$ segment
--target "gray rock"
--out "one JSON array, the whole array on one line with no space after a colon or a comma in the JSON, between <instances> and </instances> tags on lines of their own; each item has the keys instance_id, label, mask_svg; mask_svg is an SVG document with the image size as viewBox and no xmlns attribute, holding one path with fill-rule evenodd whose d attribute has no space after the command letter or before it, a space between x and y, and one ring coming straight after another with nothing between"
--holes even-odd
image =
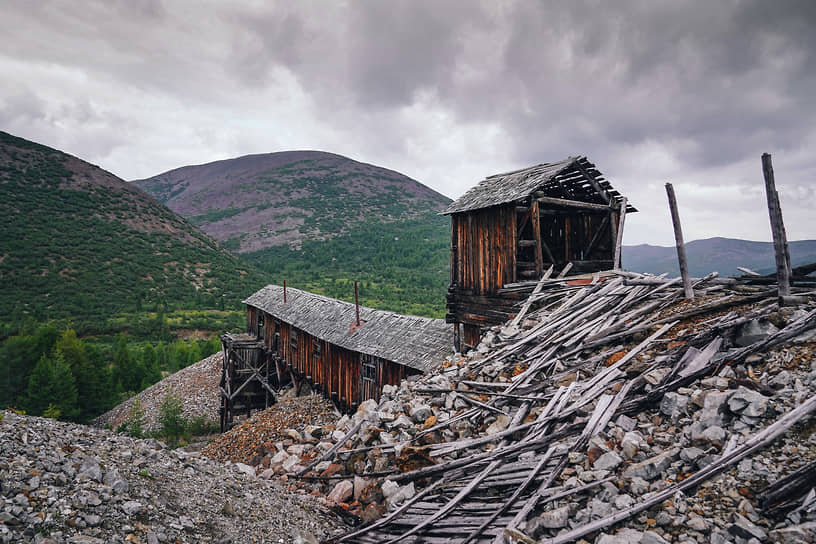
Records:
<instances>
[{"instance_id":1,"label":"gray rock","mask_svg":"<svg viewBox=\"0 0 816 544\"><path fill-rule=\"evenodd\" d=\"M732 523L728 528L729 533L735 536L746 539L756 538L760 541L764 541L767 536L765 530L759 527L738 513L733 515Z\"/></svg>"},{"instance_id":2,"label":"gray rock","mask_svg":"<svg viewBox=\"0 0 816 544\"><path fill-rule=\"evenodd\" d=\"M112 485L112 489L115 494L124 494L128 492L130 487L128 480L120 479L115 481Z\"/></svg>"},{"instance_id":3,"label":"gray rock","mask_svg":"<svg viewBox=\"0 0 816 544\"><path fill-rule=\"evenodd\" d=\"M728 400L728 405L730 411L748 417L761 417L767 412L768 399L760 393L741 386L738 390L731 394Z\"/></svg>"},{"instance_id":4,"label":"gray rock","mask_svg":"<svg viewBox=\"0 0 816 544\"><path fill-rule=\"evenodd\" d=\"M600 456L593 464L593 469L598 470L611 471L618 467L624 460L616 453L611 451Z\"/></svg>"},{"instance_id":5,"label":"gray rock","mask_svg":"<svg viewBox=\"0 0 816 544\"><path fill-rule=\"evenodd\" d=\"M415 423L424 423L433 413L432 408L428 405L423 403L423 404L412 405L409 414Z\"/></svg>"},{"instance_id":6,"label":"gray rock","mask_svg":"<svg viewBox=\"0 0 816 544\"><path fill-rule=\"evenodd\" d=\"M121 506L122 511L129 516L134 516L138 514L143 510L143 506L140 502L136 501L125 501Z\"/></svg>"},{"instance_id":7,"label":"gray rock","mask_svg":"<svg viewBox=\"0 0 816 544\"><path fill-rule=\"evenodd\" d=\"M735 344L740 347L744 347L759 341L763 340L773 333L778 332L779 329L767 320L754 319L741 326L738 331L735 338Z\"/></svg>"},{"instance_id":8,"label":"gray rock","mask_svg":"<svg viewBox=\"0 0 816 544\"><path fill-rule=\"evenodd\" d=\"M692 441L696 444L705 445L703 446L712 445L720 447L724 445L727 435L726 431L721 426L713 425L700 430L702 431L692 430Z\"/></svg>"},{"instance_id":9,"label":"gray rock","mask_svg":"<svg viewBox=\"0 0 816 544\"><path fill-rule=\"evenodd\" d=\"M665 415L673 419L677 419L684 412L690 401L690 397L673 392L669 392L664 395L660 405L660 412Z\"/></svg>"},{"instance_id":10,"label":"gray rock","mask_svg":"<svg viewBox=\"0 0 816 544\"><path fill-rule=\"evenodd\" d=\"M670 543L657 533L653 531L644 532L639 544L668 544Z\"/></svg>"},{"instance_id":11,"label":"gray rock","mask_svg":"<svg viewBox=\"0 0 816 544\"><path fill-rule=\"evenodd\" d=\"M235 467L239 472L244 474L249 477L254 478L256 475L255 469L248 465L238 462L240 463L235 463Z\"/></svg>"},{"instance_id":12,"label":"gray rock","mask_svg":"<svg viewBox=\"0 0 816 544\"><path fill-rule=\"evenodd\" d=\"M714 425L719 426L723 424L725 420L724 416L727 402L731 395L731 391L726 391L722 392L709 392L705 397L703 408L700 413L699 422L705 426L710 426Z\"/></svg>"},{"instance_id":13,"label":"gray rock","mask_svg":"<svg viewBox=\"0 0 816 544\"><path fill-rule=\"evenodd\" d=\"M646 480L652 480L660 476L670 465L672 461L680 451L674 448L636 464L632 465L625 470L623 474L624 478L632 479L636 477Z\"/></svg>"},{"instance_id":14,"label":"gray rock","mask_svg":"<svg viewBox=\"0 0 816 544\"><path fill-rule=\"evenodd\" d=\"M103 477L99 462L93 459L89 459L83 462L77 474L76 478L81 479L84 477L97 482L102 482Z\"/></svg>"},{"instance_id":15,"label":"gray rock","mask_svg":"<svg viewBox=\"0 0 816 544\"><path fill-rule=\"evenodd\" d=\"M549 529L559 529L567 526L570 517L569 506L563 506L558 508L544 512L537 517L543 527Z\"/></svg>"},{"instance_id":16,"label":"gray rock","mask_svg":"<svg viewBox=\"0 0 816 544\"><path fill-rule=\"evenodd\" d=\"M702 449L695 447L690 447L688 448L683 448L680 452L680 459L688 463L692 463L705 453Z\"/></svg>"},{"instance_id":17,"label":"gray rock","mask_svg":"<svg viewBox=\"0 0 816 544\"><path fill-rule=\"evenodd\" d=\"M631 528L620 528L614 535L606 534L602 534L596 539L595 544L640 544L644 534Z\"/></svg>"},{"instance_id":18,"label":"gray rock","mask_svg":"<svg viewBox=\"0 0 816 544\"><path fill-rule=\"evenodd\" d=\"M637 422L635 419L629 417L624 414L620 414L616 420L616 425L621 428L626 432L634 430L636 428Z\"/></svg>"}]
</instances>

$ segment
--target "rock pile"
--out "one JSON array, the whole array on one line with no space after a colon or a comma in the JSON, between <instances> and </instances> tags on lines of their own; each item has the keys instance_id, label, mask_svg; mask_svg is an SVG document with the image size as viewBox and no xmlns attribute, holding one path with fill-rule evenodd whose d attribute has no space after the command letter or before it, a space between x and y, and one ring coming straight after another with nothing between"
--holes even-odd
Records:
<instances>
[{"instance_id":1,"label":"rock pile","mask_svg":"<svg viewBox=\"0 0 816 544\"><path fill-rule=\"evenodd\" d=\"M273 543L312 542L338 529L339 524L313 500L302 493L291 492L276 482L256 479L252 470L244 465L213 462L195 453L167 449L156 440L138 440L89 427L61 423L47 419L23 416L10 412L0 412L0 543L74 544L137 543L147 544L216 542L235 543L269 542Z\"/></svg>"},{"instance_id":2,"label":"rock pile","mask_svg":"<svg viewBox=\"0 0 816 544\"><path fill-rule=\"evenodd\" d=\"M255 414L247 421L216 437L201 453L213 459L248 463L256 465L262 462L262 458L269 452L305 440L318 440L327 429L332 429L339 415L331 402L318 395L310 395L302 397L293 397L283 396L278 403L263 411Z\"/></svg>"},{"instance_id":3,"label":"rock pile","mask_svg":"<svg viewBox=\"0 0 816 544\"><path fill-rule=\"evenodd\" d=\"M95 419L93 424L99 426L107 426L115 430L130 418L134 404L138 402L144 417L143 430L146 432L159 429L158 417L161 404L167 394L172 393L182 400L184 407L183 415L190 420L200 417L217 423L219 419L220 397L219 387L223 354L219 352L172 374L122 403Z\"/></svg>"},{"instance_id":4,"label":"rock pile","mask_svg":"<svg viewBox=\"0 0 816 544\"><path fill-rule=\"evenodd\" d=\"M467 358L451 359L430 375L383 389L379 402L365 401L355 415L345 416L317 435L290 436L252 462L259 477L293 480L328 504L338 504L369 523L390 511L388 522L368 526L339 540L346 542L381 542L409 532L424 542L487 542L501 536L506 542L582 542L611 543L816 541L816 508L799 497L795 506L772 518L760 504L766 486L816 459L816 427L808 413L816 408L815 303L791 309L777 307L771 294L711 296L677 304L677 296L657 283L626 289L621 282L569 290L543 310L529 316L519 327L496 327Z\"/></svg>"}]
</instances>

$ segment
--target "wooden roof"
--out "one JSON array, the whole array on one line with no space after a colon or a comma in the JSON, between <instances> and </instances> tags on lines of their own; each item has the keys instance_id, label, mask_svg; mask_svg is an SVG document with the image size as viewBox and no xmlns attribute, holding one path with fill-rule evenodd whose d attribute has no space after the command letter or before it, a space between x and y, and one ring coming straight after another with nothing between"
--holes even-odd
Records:
<instances>
[{"instance_id":1,"label":"wooden roof","mask_svg":"<svg viewBox=\"0 0 816 544\"><path fill-rule=\"evenodd\" d=\"M604 205L620 202L623 198L585 156L568 158L558 162L541 164L515 171L490 176L468 191L441 213L452 214L520 201L538 192L544 196ZM637 211L633 206L627 206L627 213Z\"/></svg>"},{"instance_id":2,"label":"wooden roof","mask_svg":"<svg viewBox=\"0 0 816 544\"><path fill-rule=\"evenodd\" d=\"M283 287L276 285L267 285L243 302L260 310L315 337L350 350L382 358L424 372L438 365L452 352L453 330L444 320L405 315L360 306L361 327L355 328L355 304L292 288L287 286L287 302L283 303Z\"/></svg>"}]
</instances>

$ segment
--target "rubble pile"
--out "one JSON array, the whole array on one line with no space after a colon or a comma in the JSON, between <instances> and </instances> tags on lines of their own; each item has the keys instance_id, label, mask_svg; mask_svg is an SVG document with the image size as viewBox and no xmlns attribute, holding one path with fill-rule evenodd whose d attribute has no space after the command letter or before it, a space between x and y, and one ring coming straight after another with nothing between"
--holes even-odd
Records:
<instances>
[{"instance_id":1,"label":"rubble pile","mask_svg":"<svg viewBox=\"0 0 816 544\"><path fill-rule=\"evenodd\" d=\"M201 417L217 423L219 419L220 397L219 383L221 378L223 354L219 352L174 373L118 405L93 421L95 426L107 426L114 430L130 419L134 407L137 402L144 418L142 427L145 432L154 431L159 428L158 418L161 404L167 394L172 393L181 399L184 407L183 415L190 420Z\"/></svg>"},{"instance_id":2,"label":"rubble pile","mask_svg":"<svg viewBox=\"0 0 816 544\"><path fill-rule=\"evenodd\" d=\"M157 440L138 440L104 430L0 411L0 543L77 544L140 543L144 544L217 542L223 544L312 542L337 530L339 522L310 497L289 491L278 482L256 479L253 470L245 465L215 462L195 453L167 449Z\"/></svg>"},{"instance_id":3,"label":"rubble pile","mask_svg":"<svg viewBox=\"0 0 816 544\"><path fill-rule=\"evenodd\" d=\"M281 397L276 404L265 410L255 414L248 420L238 425L229 431L218 436L205 447L202 453L212 459L259 464L265 455L286 441L288 445L305 440L318 440L327 429L332 429L339 416L332 403L319 395L309 395L301 397Z\"/></svg>"},{"instance_id":4,"label":"rubble pile","mask_svg":"<svg viewBox=\"0 0 816 544\"><path fill-rule=\"evenodd\" d=\"M696 284L698 298L684 302L677 281L622 273L581 285L551 279L536 297L533 311L516 326L495 327L466 358L452 358L431 374L383 389L379 402L366 401L354 415L343 417L319 436L288 437L253 462L261 479L283 477L360 517L362 526L332 542L594 542L603 544L637 542L809 542L816 538L816 501L808 500L807 490L788 493L789 507L772 515L762 496L767 487L816 459L816 426L810 416L816 409L816 301L812 296L796 307L779 307L774 292L762 287L733 291L711 275Z\"/></svg>"}]
</instances>

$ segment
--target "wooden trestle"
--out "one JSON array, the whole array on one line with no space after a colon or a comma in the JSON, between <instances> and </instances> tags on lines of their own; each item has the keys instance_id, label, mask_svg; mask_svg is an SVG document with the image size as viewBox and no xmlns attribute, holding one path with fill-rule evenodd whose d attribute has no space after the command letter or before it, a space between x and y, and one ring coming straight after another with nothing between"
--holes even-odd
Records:
<instances>
[{"instance_id":1,"label":"wooden trestle","mask_svg":"<svg viewBox=\"0 0 816 544\"><path fill-rule=\"evenodd\" d=\"M280 385L275 367L274 354L267 349L263 341L252 334L227 333L221 336L223 353L222 373L220 385L221 396L220 419L221 433L232 427L238 417L249 418L253 412L265 409L276 402L277 393L276 388Z\"/></svg>"}]
</instances>

